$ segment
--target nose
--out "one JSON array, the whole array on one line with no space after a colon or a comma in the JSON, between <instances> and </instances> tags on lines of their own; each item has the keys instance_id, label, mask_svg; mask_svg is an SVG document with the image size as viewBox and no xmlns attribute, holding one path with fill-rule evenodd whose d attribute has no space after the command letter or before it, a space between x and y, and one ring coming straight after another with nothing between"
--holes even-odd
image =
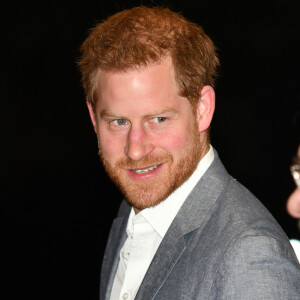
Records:
<instances>
[{"instance_id":1,"label":"nose","mask_svg":"<svg viewBox=\"0 0 300 300\"><path fill-rule=\"evenodd\" d=\"M149 134L141 127L133 127L133 125L128 133L127 142L125 149L125 153L127 157L135 161L138 161L152 152L154 148L153 144L150 139Z\"/></svg>"}]
</instances>

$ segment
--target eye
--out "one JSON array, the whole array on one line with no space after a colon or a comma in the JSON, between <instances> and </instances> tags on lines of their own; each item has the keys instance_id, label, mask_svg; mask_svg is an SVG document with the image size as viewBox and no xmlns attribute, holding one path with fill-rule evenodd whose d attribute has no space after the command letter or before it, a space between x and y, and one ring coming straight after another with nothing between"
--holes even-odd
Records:
<instances>
[{"instance_id":1,"label":"eye","mask_svg":"<svg viewBox=\"0 0 300 300\"><path fill-rule=\"evenodd\" d=\"M115 119L117 120L113 120L112 123L119 126L124 125L128 124L127 123L127 120L123 119Z\"/></svg>"},{"instance_id":2,"label":"eye","mask_svg":"<svg viewBox=\"0 0 300 300\"><path fill-rule=\"evenodd\" d=\"M165 122L167 118L165 117L155 117L154 116L153 121L157 123L161 123Z\"/></svg>"}]
</instances>

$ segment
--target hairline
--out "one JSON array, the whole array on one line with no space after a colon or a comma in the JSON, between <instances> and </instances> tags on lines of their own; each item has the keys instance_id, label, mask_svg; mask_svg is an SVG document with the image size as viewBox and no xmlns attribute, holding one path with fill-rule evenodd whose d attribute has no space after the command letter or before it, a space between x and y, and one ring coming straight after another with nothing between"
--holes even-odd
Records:
<instances>
[{"instance_id":1,"label":"hairline","mask_svg":"<svg viewBox=\"0 0 300 300\"><path fill-rule=\"evenodd\" d=\"M166 53L156 60L149 61L146 63L136 64L129 67L117 69L111 68L101 68L101 66L98 67L92 79L92 84L91 91L87 97L87 102L89 102L92 106L94 110L96 106L98 101L98 97L97 93L99 85L99 83L100 73L104 73L108 74L109 73L118 74L127 73L134 70L141 70L146 68L150 66L158 65L159 64L165 59L170 59L171 61L171 65L173 68L174 72L175 80L178 90L180 97L180 88L178 76L176 66L175 68L174 60L171 54L172 53ZM190 99L186 97L182 96L185 98L189 101L192 106L195 106L195 99ZM200 95L200 91L199 89L199 93Z\"/></svg>"}]
</instances>

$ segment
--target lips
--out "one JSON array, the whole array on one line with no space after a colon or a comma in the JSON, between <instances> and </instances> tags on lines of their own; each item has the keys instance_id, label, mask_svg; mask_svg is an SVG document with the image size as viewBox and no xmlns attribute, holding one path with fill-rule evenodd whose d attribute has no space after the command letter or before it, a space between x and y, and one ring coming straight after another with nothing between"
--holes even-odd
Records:
<instances>
[{"instance_id":1,"label":"lips","mask_svg":"<svg viewBox=\"0 0 300 300\"><path fill-rule=\"evenodd\" d=\"M156 165L149 167L137 169L131 169L131 171L137 174L144 174L150 172L155 169L157 168L162 164L157 164L159 165Z\"/></svg>"}]
</instances>

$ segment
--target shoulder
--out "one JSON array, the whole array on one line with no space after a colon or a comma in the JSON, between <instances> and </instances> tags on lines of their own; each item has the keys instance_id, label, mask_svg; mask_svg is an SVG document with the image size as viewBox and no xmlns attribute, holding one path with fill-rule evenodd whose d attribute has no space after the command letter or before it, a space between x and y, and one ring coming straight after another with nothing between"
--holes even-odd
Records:
<instances>
[{"instance_id":1,"label":"shoulder","mask_svg":"<svg viewBox=\"0 0 300 300\"><path fill-rule=\"evenodd\" d=\"M214 209L213 218L215 221L215 229L220 239L219 242L223 247L222 254L219 258L219 265L216 272L213 287L213 292L218 299L299 299L300 295L300 269L299 264L287 236L268 210L264 206L249 190L235 180L230 180L228 185L217 201Z\"/></svg>"},{"instance_id":2,"label":"shoulder","mask_svg":"<svg viewBox=\"0 0 300 300\"><path fill-rule=\"evenodd\" d=\"M250 229L254 231L265 232L268 236L273 231L276 237L278 235L287 240L287 238L281 227L270 212L258 198L254 195L244 186L235 179L231 178L228 183L228 184L216 202L214 214L217 214L219 218L227 218L231 220L230 224L237 230L237 234L239 234Z\"/></svg>"},{"instance_id":3,"label":"shoulder","mask_svg":"<svg viewBox=\"0 0 300 300\"><path fill-rule=\"evenodd\" d=\"M299 299L300 295L300 268L293 252L292 252L289 244L276 236L264 234L256 230L250 230L247 232L241 233L227 248L222 261L217 270L213 286L213 293L220 299Z\"/></svg>"}]
</instances>

